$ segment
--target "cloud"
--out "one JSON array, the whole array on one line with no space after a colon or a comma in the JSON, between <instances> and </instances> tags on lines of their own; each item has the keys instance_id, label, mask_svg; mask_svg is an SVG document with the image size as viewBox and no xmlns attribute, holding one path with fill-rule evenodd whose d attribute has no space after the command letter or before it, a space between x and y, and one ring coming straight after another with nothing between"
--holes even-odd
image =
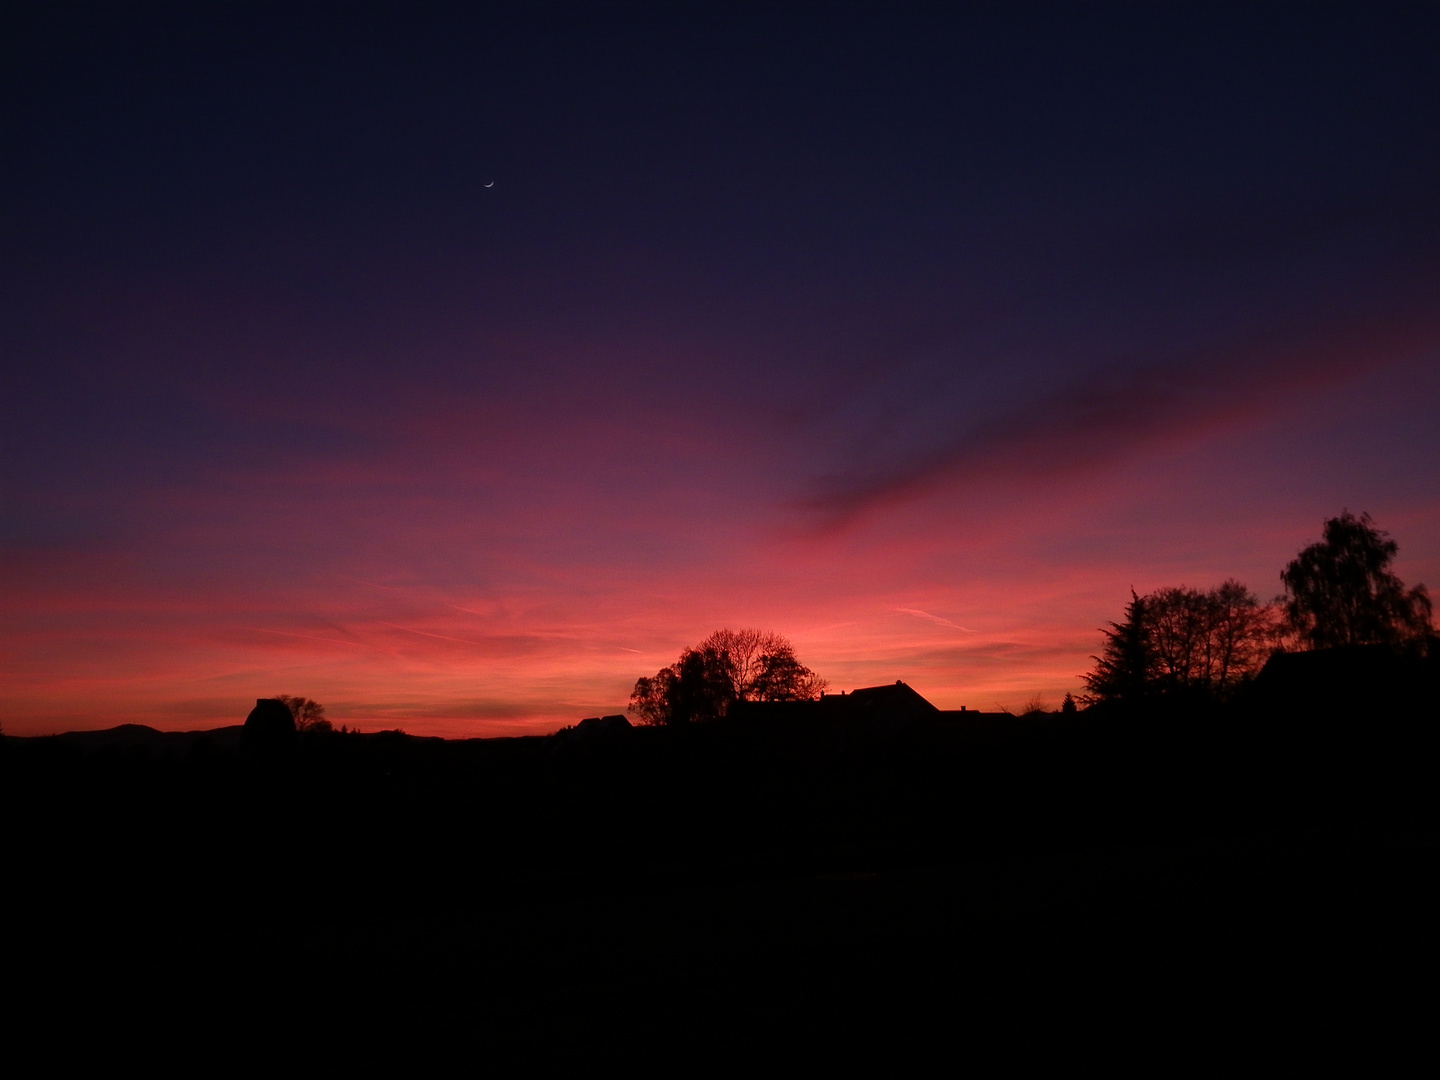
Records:
<instances>
[{"instance_id":1,"label":"cloud","mask_svg":"<svg viewBox=\"0 0 1440 1080\"><path fill-rule=\"evenodd\" d=\"M1407 320L1353 319L1349 326L1267 328L1203 348L1177 349L1144 360L1124 359L1088 366L1057 364L1048 369L1034 364L1024 388L988 396L996 407L982 414L964 406L949 387L926 394L922 378L900 379L900 392L910 396L911 429L901 438L879 438L861 428L843 454L850 459L844 469L818 473L800 504L825 529L844 526L867 512L951 486L1000 477L1027 479L1061 477L1127 458L1162 440L1187 438L1221 424L1280 409L1301 394L1440 345L1440 319L1411 317ZM946 403L954 403L954 417L948 425L939 414Z\"/></svg>"},{"instance_id":2,"label":"cloud","mask_svg":"<svg viewBox=\"0 0 1440 1080\"><path fill-rule=\"evenodd\" d=\"M957 624L949 620L929 613L919 609L905 608L896 608L899 612L932 622L939 625L968 633L977 633L975 631Z\"/></svg>"}]
</instances>

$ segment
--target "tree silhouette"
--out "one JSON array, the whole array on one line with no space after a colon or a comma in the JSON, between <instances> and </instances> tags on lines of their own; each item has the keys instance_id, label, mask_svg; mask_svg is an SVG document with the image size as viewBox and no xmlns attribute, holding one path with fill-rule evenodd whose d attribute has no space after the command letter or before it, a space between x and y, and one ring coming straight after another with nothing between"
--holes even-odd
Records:
<instances>
[{"instance_id":1,"label":"tree silhouette","mask_svg":"<svg viewBox=\"0 0 1440 1080\"><path fill-rule=\"evenodd\" d=\"M315 701L301 696L278 694L274 698L287 706L294 718L296 731L302 733L311 731L318 732L329 732L333 730L331 722L324 717L325 706Z\"/></svg>"},{"instance_id":2,"label":"tree silhouette","mask_svg":"<svg viewBox=\"0 0 1440 1080\"><path fill-rule=\"evenodd\" d=\"M1386 532L1376 529L1368 512L1357 517L1348 511L1325 522L1322 541L1304 548L1280 575L1286 591L1282 599L1288 627L1304 648L1319 649L1359 645L1403 646L1424 643L1433 636L1431 600L1423 583L1408 590L1389 567L1399 548Z\"/></svg>"},{"instance_id":3,"label":"tree silhouette","mask_svg":"<svg viewBox=\"0 0 1440 1080\"><path fill-rule=\"evenodd\" d=\"M1101 631L1107 636L1101 655L1091 657L1097 662L1094 671L1082 677L1089 692L1083 698L1088 705L1107 700L1135 701L1151 692L1154 658L1145 618L1146 604L1132 589L1132 601L1127 605L1123 622L1109 624L1112 629Z\"/></svg>"},{"instance_id":4,"label":"tree silhouette","mask_svg":"<svg viewBox=\"0 0 1440 1080\"><path fill-rule=\"evenodd\" d=\"M1083 699L1088 705L1107 700L1135 700L1159 694L1212 699L1227 697L1246 679L1255 674L1268 656L1275 639L1273 612L1241 583L1231 579L1208 591L1172 586L1141 597L1133 592L1122 623L1111 623L1094 670L1084 677L1088 692Z\"/></svg>"},{"instance_id":5,"label":"tree silhouette","mask_svg":"<svg viewBox=\"0 0 1440 1080\"><path fill-rule=\"evenodd\" d=\"M649 724L665 724L709 721L724 717L735 703L743 701L794 701L815 698L827 684L798 660L789 641L778 634L751 629L734 630L722 629L712 634L694 648L684 650L676 663L660 670L655 676L637 679L629 708Z\"/></svg>"},{"instance_id":6,"label":"tree silhouette","mask_svg":"<svg viewBox=\"0 0 1440 1080\"><path fill-rule=\"evenodd\" d=\"M1273 612L1242 584L1231 578L1217 587L1204 592L1183 587L1162 589L1146 598L1146 619L1156 669L1151 676L1164 691L1224 698L1240 681L1258 671L1274 644Z\"/></svg>"}]
</instances>

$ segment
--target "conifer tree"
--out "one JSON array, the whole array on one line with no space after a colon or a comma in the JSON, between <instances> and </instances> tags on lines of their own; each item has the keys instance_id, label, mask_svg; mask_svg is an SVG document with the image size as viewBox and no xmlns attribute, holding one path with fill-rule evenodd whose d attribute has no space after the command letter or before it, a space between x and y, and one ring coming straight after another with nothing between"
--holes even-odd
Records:
<instances>
[{"instance_id":1,"label":"conifer tree","mask_svg":"<svg viewBox=\"0 0 1440 1080\"><path fill-rule=\"evenodd\" d=\"M1146 620L1146 603L1132 590L1132 601L1127 605L1123 622L1110 624L1111 629L1102 631L1107 637L1101 656L1091 656L1096 662L1095 670L1083 677L1088 693L1082 697L1087 705L1104 700L1133 701L1143 698L1150 692L1155 661Z\"/></svg>"}]
</instances>

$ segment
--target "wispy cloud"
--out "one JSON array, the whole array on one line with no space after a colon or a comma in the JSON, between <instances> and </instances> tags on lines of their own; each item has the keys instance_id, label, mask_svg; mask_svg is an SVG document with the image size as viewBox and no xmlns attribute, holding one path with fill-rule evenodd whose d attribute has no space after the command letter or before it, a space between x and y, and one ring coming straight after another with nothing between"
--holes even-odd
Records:
<instances>
[{"instance_id":1,"label":"wispy cloud","mask_svg":"<svg viewBox=\"0 0 1440 1080\"><path fill-rule=\"evenodd\" d=\"M286 631L282 631L261 627L254 628L243 628L247 631L289 638L306 640L349 647L374 649L378 647L363 641L348 639L341 639Z\"/></svg>"},{"instance_id":2,"label":"wispy cloud","mask_svg":"<svg viewBox=\"0 0 1440 1080\"><path fill-rule=\"evenodd\" d=\"M932 622L941 626L972 634L978 632L962 626L950 620L929 613L920 609L906 608L896 608L899 612Z\"/></svg>"}]
</instances>

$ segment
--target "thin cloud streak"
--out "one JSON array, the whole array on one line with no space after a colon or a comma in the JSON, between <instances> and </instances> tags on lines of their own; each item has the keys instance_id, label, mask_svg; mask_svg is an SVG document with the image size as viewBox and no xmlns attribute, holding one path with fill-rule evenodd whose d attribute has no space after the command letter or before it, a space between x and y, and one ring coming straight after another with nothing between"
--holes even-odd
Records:
<instances>
[{"instance_id":1,"label":"thin cloud streak","mask_svg":"<svg viewBox=\"0 0 1440 1080\"><path fill-rule=\"evenodd\" d=\"M356 648L370 649L382 652L386 651L368 643L356 640L344 640L270 629L261 627L255 628L237 628L237 631L248 632L252 629L256 632L291 638L296 638Z\"/></svg>"},{"instance_id":2,"label":"thin cloud streak","mask_svg":"<svg viewBox=\"0 0 1440 1080\"><path fill-rule=\"evenodd\" d=\"M1227 351L1229 356L1192 356L1143 365L1116 365L1075 378L1059 389L1030 396L1000 415L969 424L927 453L820 478L813 493L796 507L816 520L821 532L846 527L865 514L927 494L945 486L999 476L1054 476L1080 473L1137 455L1160 440L1192 437L1213 427L1276 409L1276 404L1440 346L1440 327L1431 315L1399 331L1394 327L1336 333L1307 350L1284 344Z\"/></svg>"},{"instance_id":3,"label":"thin cloud streak","mask_svg":"<svg viewBox=\"0 0 1440 1080\"><path fill-rule=\"evenodd\" d=\"M899 612L932 622L939 625L972 634L978 632L959 625L954 622L918 609L908 608L896 608Z\"/></svg>"}]
</instances>

